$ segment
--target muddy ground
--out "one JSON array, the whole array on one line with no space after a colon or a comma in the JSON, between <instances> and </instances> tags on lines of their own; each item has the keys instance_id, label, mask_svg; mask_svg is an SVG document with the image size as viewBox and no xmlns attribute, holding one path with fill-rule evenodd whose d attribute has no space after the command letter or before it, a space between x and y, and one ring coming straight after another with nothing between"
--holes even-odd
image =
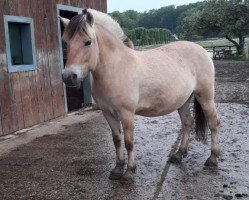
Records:
<instances>
[{"instance_id":1,"label":"muddy ground","mask_svg":"<svg viewBox=\"0 0 249 200\"><path fill-rule=\"evenodd\" d=\"M135 138L135 149L138 168L134 184L125 185L118 181L112 181L108 180L109 173L114 165L115 155L109 128L100 111L79 111L72 114L63 119L59 119L34 128L13 138L0 140L0 146L8 148L17 146L18 140L22 139L21 145L10 152L6 151L0 155L0 199L6 200L19 199L49 200L116 199L138 200L149 199L181 200L190 199L206 200L231 199L249 199L249 89L249 85L246 81L249 77L249 64L245 62L223 61L216 61L216 98L218 111L221 118L221 146L223 154L219 161L219 167L215 169L204 168L204 163L210 152L210 146L195 142L192 135L188 155L179 166L168 163L169 154L178 147L180 124L177 113L155 118L136 117ZM39 137L26 145L24 141L29 141L30 135L36 135Z\"/></svg>"}]
</instances>

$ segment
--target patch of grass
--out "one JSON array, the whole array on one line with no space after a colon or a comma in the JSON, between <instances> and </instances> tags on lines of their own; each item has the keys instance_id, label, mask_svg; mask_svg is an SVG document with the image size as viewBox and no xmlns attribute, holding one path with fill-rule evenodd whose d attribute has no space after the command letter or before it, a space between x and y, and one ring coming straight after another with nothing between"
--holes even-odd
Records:
<instances>
[{"instance_id":1,"label":"patch of grass","mask_svg":"<svg viewBox=\"0 0 249 200\"><path fill-rule=\"evenodd\" d=\"M229 41L225 38L216 38L218 39L213 39L200 41L196 41L196 43L204 47L220 46L228 46L232 45L230 46L235 45ZM249 37L245 39L245 43L248 45L249 45ZM238 42L238 39L235 39L236 42Z\"/></svg>"},{"instance_id":2,"label":"patch of grass","mask_svg":"<svg viewBox=\"0 0 249 200\"><path fill-rule=\"evenodd\" d=\"M215 39L206 40L198 41L194 42L204 47L209 51L210 51L214 50L212 48L214 46L234 46L234 44L229 41L225 38L219 38ZM155 44L153 45L139 46L135 46L135 49L138 50L146 50L156 48L166 44ZM221 59L228 60L236 60L245 61L247 60L245 55L234 55L232 56L223 58ZM248 36L245 40L245 44L249 47L249 38ZM232 48L233 52L236 51L236 48L234 47ZM238 43L238 39L234 39L237 41ZM218 49L222 49L223 48L218 48ZM208 48L209 46L210 48ZM217 48L215 49L217 50Z\"/></svg>"},{"instance_id":3,"label":"patch of grass","mask_svg":"<svg viewBox=\"0 0 249 200\"><path fill-rule=\"evenodd\" d=\"M234 44L229 41L225 38L216 38L218 39L214 39L199 41L194 42L204 47L208 50L211 50L212 52L212 47L215 46L234 46ZM224 58L222 59L229 60L239 60L246 61L246 55L236 55L232 56ZM249 38L248 36L245 40L245 45L249 46ZM231 49L234 51L237 49L234 47ZM238 38L234 40L237 42L239 41ZM222 49L221 47L220 49ZM245 49L247 49L246 47ZM211 48L208 48L209 47ZM217 48L216 49L217 51Z\"/></svg>"}]
</instances>

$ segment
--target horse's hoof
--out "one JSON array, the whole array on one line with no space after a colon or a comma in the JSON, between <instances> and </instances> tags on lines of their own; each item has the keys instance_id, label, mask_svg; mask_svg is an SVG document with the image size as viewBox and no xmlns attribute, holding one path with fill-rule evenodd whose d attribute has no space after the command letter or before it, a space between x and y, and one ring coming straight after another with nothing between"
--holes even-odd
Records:
<instances>
[{"instance_id":1,"label":"horse's hoof","mask_svg":"<svg viewBox=\"0 0 249 200\"><path fill-rule=\"evenodd\" d=\"M187 157L188 153L188 151L186 150L182 151L181 150L182 157L185 158Z\"/></svg>"},{"instance_id":2,"label":"horse's hoof","mask_svg":"<svg viewBox=\"0 0 249 200\"><path fill-rule=\"evenodd\" d=\"M205 165L207 167L217 167L218 166L218 162L215 155L212 155L206 160Z\"/></svg>"},{"instance_id":3,"label":"horse's hoof","mask_svg":"<svg viewBox=\"0 0 249 200\"><path fill-rule=\"evenodd\" d=\"M109 178L111 180L118 180L122 178L124 171L125 162L119 162L121 163L117 163L115 168L111 171Z\"/></svg>"},{"instance_id":4,"label":"horse's hoof","mask_svg":"<svg viewBox=\"0 0 249 200\"><path fill-rule=\"evenodd\" d=\"M130 184L134 183L134 174L136 173L132 172L129 168L123 175L121 181L122 179L122 183L126 184Z\"/></svg>"},{"instance_id":5,"label":"horse's hoof","mask_svg":"<svg viewBox=\"0 0 249 200\"><path fill-rule=\"evenodd\" d=\"M123 173L116 173L112 171L110 174L109 179L112 180L118 180L122 179L123 175Z\"/></svg>"},{"instance_id":6,"label":"horse's hoof","mask_svg":"<svg viewBox=\"0 0 249 200\"><path fill-rule=\"evenodd\" d=\"M174 154L170 156L170 160L168 160L172 163L177 164L181 164L182 159L182 155L179 151Z\"/></svg>"}]
</instances>

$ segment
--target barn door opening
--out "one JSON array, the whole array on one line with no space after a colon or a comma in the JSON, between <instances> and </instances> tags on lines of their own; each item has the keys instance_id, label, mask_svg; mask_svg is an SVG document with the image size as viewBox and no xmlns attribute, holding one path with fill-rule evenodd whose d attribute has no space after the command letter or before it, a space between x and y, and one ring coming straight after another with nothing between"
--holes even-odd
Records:
<instances>
[{"instance_id":1,"label":"barn door opening","mask_svg":"<svg viewBox=\"0 0 249 200\"><path fill-rule=\"evenodd\" d=\"M89 106L92 104L91 89L91 85L90 76L89 76L85 78L85 79L81 84L79 88L75 88L64 86L65 104L66 112L71 111L82 108L83 107ZM65 28L62 24L58 18L58 25L59 41L60 49L61 65L62 71L65 67L65 66L67 59L67 50L66 43L62 41L61 37ZM59 16L69 19L73 18L76 15L82 12L82 9L74 7L62 5L57 5L57 12Z\"/></svg>"}]
</instances>

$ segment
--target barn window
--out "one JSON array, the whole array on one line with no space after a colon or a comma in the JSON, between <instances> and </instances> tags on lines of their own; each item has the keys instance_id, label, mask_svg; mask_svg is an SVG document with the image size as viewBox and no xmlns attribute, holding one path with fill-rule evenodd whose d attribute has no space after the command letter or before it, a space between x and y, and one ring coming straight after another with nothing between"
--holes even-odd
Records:
<instances>
[{"instance_id":1,"label":"barn window","mask_svg":"<svg viewBox=\"0 0 249 200\"><path fill-rule=\"evenodd\" d=\"M8 66L8 71L11 72L26 71L35 70L36 66L35 44L34 43L34 32L33 21L31 18L23 17L12 16L8 16L4 15L5 33L6 43Z\"/></svg>"}]
</instances>

